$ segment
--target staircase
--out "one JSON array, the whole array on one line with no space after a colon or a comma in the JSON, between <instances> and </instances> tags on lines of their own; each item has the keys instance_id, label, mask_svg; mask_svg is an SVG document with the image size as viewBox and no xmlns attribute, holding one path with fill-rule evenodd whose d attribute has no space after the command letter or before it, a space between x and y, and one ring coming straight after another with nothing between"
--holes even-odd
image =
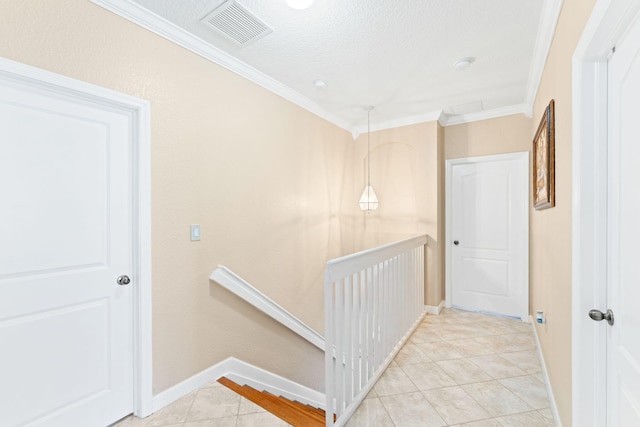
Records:
<instances>
[{"instance_id":1,"label":"staircase","mask_svg":"<svg viewBox=\"0 0 640 427\"><path fill-rule=\"evenodd\" d=\"M225 377L221 377L218 382L273 414L289 424L298 427L321 427L326 425L325 411L317 408L284 398L285 397L277 396L265 391L259 391L247 385L240 385L232 381Z\"/></svg>"}]
</instances>

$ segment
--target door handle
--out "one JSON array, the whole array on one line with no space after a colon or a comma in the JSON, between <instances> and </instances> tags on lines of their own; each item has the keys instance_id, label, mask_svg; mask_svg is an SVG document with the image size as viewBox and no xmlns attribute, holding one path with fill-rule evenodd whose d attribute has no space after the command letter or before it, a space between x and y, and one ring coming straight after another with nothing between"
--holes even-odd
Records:
<instances>
[{"instance_id":1,"label":"door handle","mask_svg":"<svg viewBox=\"0 0 640 427\"><path fill-rule=\"evenodd\" d=\"M605 320L612 326L614 323L614 317L613 313L611 309L608 309L606 313L600 312L602 311L595 309L593 309L589 311L589 317L595 321L600 321Z\"/></svg>"},{"instance_id":2,"label":"door handle","mask_svg":"<svg viewBox=\"0 0 640 427\"><path fill-rule=\"evenodd\" d=\"M456 245L459 245L459 241L458 240L454 240L453 244L454 242L454 245L458 246Z\"/></svg>"},{"instance_id":3,"label":"door handle","mask_svg":"<svg viewBox=\"0 0 640 427\"><path fill-rule=\"evenodd\" d=\"M130 278L126 275L122 275L117 278L117 284L122 286L127 285L130 283Z\"/></svg>"}]
</instances>

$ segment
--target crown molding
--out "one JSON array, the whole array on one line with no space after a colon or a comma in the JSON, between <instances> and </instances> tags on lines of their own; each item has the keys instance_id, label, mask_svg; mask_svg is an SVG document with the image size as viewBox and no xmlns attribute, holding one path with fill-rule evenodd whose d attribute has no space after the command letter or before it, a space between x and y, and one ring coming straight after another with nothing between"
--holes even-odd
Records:
<instances>
[{"instance_id":1,"label":"crown molding","mask_svg":"<svg viewBox=\"0 0 640 427\"><path fill-rule=\"evenodd\" d=\"M532 108L527 104L518 104L514 105L473 113L463 115L449 116L444 125L444 127L461 124L484 120L519 114L523 114L528 117L532 117Z\"/></svg>"},{"instance_id":2,"label":"crown molding","mask_svg":"<svg viewBox=\"0 0 640 427\"><path fill-rule=\"evenodd\" d=\"M403 119L392 120L379 123L373 123L371 126L371 132L390 129L428 122L437 121L443 127L502 117L519 114L523 114L527 117L532 117L532 106L523 103L472 113L461 115L450 115L442 111L438 111L420 115L413 116ZM359 135L367 132L367 126L360 126L353 129L352 134L355 141Z\"/></svg>"},{"instance_id":3,"label":"crown molding","mask_svg":"<svg viewBox=\"0 0 640 427\"><path fill-rule=\"evenodd\" d=\"M371 124L371 132L396 128L434 121L438 121L443 127L447 121L448 115L441 110L422 114L396 119L374 123ZM360 134L363 134L367 132L367 128L366 124L361 126L355 126L352 131L352 135L354 140L358 138Z\"/></svg>"},{"instance_id":4,"label":"crown molding","mask_svg":"<svg viewBox=\"0 0 640 427\"><path fill-rule=\"evenodd\" d=\"M162 17L129 0L90 0L91 2L112 12L230 71L245 78L323 119L351 133L354 140L361 134L367 131L367 126L356 126L327 111L315 102L296 91L212 45L193 35ZM561 8L563 0L545 0L541 18L541 25L537 36L535 53L530 74L526 100L525 104L515 105L481 112L455 116L446 114L441 110L371 124L371 132L434 121L438 121L442 127L522 113L531 118L534 102Z\"/></svg>"},{"instance_id":5,"label":"crown molding","mask_svg":"<svg viewBox=\"0 0 640 427\"><path fill-rule=\"evenodd\" d=\"M439 111L435 111L423 114L416 115L398 119L390 120L378 123L374 123L371 130L375 131L388 129L435 121L439 121L442 125L445 120L446 122L446 114L441 110Z\"/></svg>"},{"instance_id":6,"label":"crown molding","mask_svg":"<svg viewBox=\"0 0 640 427\"><path fill-rule=\"evenodd\" d=\"M226 69L276 94L323 119L347 131L353 131L350 123L327 111L316 103L292 89L214 46L193 35L162 17L128 0L89 0L92 2L168 40L173 42L202 57L209 60Z\"/></svg>"},{"instance_id":7,"label":"crown molding","mask_svg":"<svg viewBox=\"0 0 640 427\"><path fill-rule=\"evenodd\" d=\"M532 62L530 68L525 104L529 106L532 111L544 70L549 51L551 46L564 0L544 0L543 7L540 18Z\"/></svg>"}]
</instances>

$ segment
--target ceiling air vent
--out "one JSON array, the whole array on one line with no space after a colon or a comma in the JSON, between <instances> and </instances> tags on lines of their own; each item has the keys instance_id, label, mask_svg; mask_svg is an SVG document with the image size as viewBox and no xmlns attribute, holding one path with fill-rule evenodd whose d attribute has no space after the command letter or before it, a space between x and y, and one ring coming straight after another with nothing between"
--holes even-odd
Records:
<instances>
[{"instance_id":1,"label":"ceiling air vent","mask_svg":"<svg viewBox=\"0 0 640 427\"><path fill-rule=\"evenodd\" d=\"M245 46L254 41L272 32L272 29L236 1L234 0L228 0L223 3L200 21L240 46Z\"/></svg>"}]
</instances>

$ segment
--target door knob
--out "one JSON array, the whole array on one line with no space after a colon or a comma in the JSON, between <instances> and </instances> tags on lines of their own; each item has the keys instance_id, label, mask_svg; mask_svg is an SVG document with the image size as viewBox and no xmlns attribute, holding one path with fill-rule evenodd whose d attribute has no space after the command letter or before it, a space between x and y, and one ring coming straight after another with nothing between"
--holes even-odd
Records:
<instances>
[{"instance_id":1,"label":"door knob","mask_svg":"<svg viewBox=\"0 0 640 427\"><path fill-rule=\"evenodd\" d=\"M454 246L455 244L456 246L460 243L459 242L458 240L454 240L453 244L454 242Z\"/></svg>"},{"instance_id":2,"label":"door knob","mask_svg":"<svg viewBox=\"0 0 640 427\"><path fill-rule=\"evenodd\" d=\"M611 309L608 309L606 313L600 312L602 311L595 309L593 309L589 311L589 317L594 320L596 321L600 321L605 320L610 324L608 325L613 325L614 323L614 317L613 313Z\"/></svg>"},{"instance_id":3,"label":"door knob","mask_svg":"<svg viewBox=\"0 0 640 427\"><path fill-rule=\"evenodd\" d=\"M117 278L117 284L120 285L128 285L130 282L130 278L126 275L122 275Z\"/></svg>"}]
</instances>

